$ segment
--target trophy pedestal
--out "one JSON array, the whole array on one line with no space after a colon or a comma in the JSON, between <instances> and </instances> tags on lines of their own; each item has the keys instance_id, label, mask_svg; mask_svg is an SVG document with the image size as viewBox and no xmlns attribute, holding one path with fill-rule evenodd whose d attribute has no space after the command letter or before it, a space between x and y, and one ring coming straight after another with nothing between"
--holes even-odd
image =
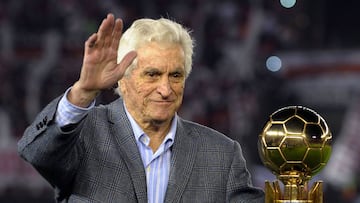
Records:
<instances>
[{"instance_id":1,"label":"trophy pedestal","mask_svg":"<svg viewBox=\"0 0 360 203\"><path fill-rule=\"evenodd\" d=\"M284 191L282 194L280 187L279 182L277 179L275 182L271 182L267 181L265 183L265 203L323 203L323 185L322 181L318 181L314 183L310 191L308 191L307 184L303 185L298 185L294 184L286 185L284 187Z\"/></svg>"}]
</instances>

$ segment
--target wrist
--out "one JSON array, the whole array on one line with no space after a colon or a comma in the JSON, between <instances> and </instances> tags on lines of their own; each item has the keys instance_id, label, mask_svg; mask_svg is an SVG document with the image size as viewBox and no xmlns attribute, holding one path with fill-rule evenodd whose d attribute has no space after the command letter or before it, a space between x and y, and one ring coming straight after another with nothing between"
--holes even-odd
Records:
<instances>
[{"instance_id":1,"label":"wrist","mask_svg":"<svg viewBox=\"0 0 360 203\"><path fill-rule=\"evenodd\" d=\"M95 90L87 90L81 87L77 81L73 86L69 92L67 96L68 101L72 104L77 106L85 108L89 106L95 99L100 92L101 91Z\"/></svg>"}]
</instances>

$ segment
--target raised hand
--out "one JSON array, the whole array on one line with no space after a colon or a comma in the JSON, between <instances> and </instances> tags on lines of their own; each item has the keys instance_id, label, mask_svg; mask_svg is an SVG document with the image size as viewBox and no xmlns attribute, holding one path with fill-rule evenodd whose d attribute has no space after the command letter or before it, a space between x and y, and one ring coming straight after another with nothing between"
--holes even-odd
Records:
<instances>
[{"instance_id":1,"label":"raised hand","mask_svg":"<svg viewBox=\"0 0 360 203\"><path fill-rule=\"evenodd\" d=\"M117 53L120 39L122 35L123 24L121 19L115 19L112 14L108 14L106 18L102 22L97 33L92 34L85 43L85 48L82 68L79 80L74 84L68 96L68 100L72 103L79 106L84 107L88 106L95 98L100 91L114 86L122 77L127 67L129 66L136 56L136 52L134 51L128 53L118 65L117 62Z\"/></svg>"}]
</instances>

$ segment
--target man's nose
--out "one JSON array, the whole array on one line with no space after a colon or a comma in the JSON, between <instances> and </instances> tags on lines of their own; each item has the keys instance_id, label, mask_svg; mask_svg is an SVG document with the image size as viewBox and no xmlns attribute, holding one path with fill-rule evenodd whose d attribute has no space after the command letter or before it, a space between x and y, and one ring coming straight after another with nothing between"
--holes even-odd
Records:
<instances>
[{"instance_id":1,"label":"man's nose","mask_svg":"<svg viewBox=\"0 0 360 203\"><path fill-rule=\"evenodd\" d=\"M162 97L166 97L170 96L170 95L172 91L172 90L169 78L167 77L163 77L159 84L157 89L158 91L162 96Z\"/></svg>"}]
</instances>

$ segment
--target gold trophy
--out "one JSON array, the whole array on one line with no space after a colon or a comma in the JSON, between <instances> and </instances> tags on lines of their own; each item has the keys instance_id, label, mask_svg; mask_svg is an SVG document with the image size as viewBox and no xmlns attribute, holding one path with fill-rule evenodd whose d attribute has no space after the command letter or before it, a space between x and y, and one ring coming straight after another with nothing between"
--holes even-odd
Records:
<instances>
[{"instance_id":1,"label":"gold trophy","mask_svg":"<svg viewBox=\"0 0 360 203\"><path fill-rule=\"evenodd\" d=\"M316 174L323 169L330 157L332 135L324 119L314 111L308 108L300 106L289 106L278 110L271 114L262 132L259 136L258 148L261 159L264 165L268 168L276 175L277 179L273 182L265 181L265 203L323 203L323 185L321 180L314 183L309 191L308 184L309 180ZM283 185L278 184L280 179Z\"/></svg>"}]
</instances>

